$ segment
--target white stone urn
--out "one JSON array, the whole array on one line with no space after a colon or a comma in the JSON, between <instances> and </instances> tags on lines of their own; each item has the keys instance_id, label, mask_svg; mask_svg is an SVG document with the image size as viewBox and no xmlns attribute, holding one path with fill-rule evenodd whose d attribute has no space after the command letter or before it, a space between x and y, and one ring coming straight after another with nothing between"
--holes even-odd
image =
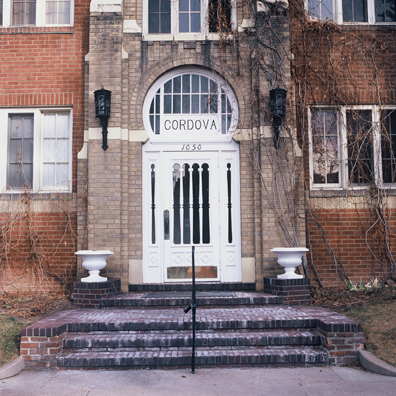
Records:
<instances>
[{"instance_id":1,"label":"white stone urn","mask_svg":"<svg viewBox=\"0 0 396 396\"><path fill-rule=\"evenodd\" d=\"M286 270L284 274L277 275L277 278L282 279L299 279L303 278L303 275L297 274L295 272L295 268L299 266L302 261L302 257L305 253L309 251L309 249L302 247L291 247L287 248L274 248L270 250L278 255L278 264L282 266Z\"/></svg>"},{"instance_id":2,"label":"white stone urn","mask_svg":"<svg viewBox=\"0 0 396 396\"><path fill-rule=\"evenodd\" d=\"M99 275L101 269L105 268L106 264L106 258L115 253L109 250L82 250L75 253L75 254L82 259L82 265L85 269L89 271L89 276L81 279L81 282L104 282L108 279Z\"/></svg>"}]
</instances>

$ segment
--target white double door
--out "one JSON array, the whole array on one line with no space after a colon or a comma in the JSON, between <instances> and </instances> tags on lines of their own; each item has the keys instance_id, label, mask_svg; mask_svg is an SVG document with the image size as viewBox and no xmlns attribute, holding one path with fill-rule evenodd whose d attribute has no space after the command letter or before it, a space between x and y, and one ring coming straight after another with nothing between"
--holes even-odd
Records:
<instances>
[{"instance_id":1,"label":"white double door","mask_svg":"<svg viewBox=\"0 0 396 396\"><path fill-rule=\"evenodd\" d=\"M178 282L191 280L192 274L192 246L195 246L196 281L241 281L239 193L239 166L237 150L221 150L203 151L201 145L196 145L195 150L167 151L150 151L150 145L144 150L143 195L143 279L144 283Z\"/></svg>"}]
</instances>

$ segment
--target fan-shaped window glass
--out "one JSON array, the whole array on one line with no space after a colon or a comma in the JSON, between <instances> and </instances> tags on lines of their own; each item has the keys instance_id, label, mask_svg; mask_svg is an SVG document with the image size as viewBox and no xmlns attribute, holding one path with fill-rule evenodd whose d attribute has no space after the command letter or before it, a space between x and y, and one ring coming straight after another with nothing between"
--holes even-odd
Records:
<instances>
[{"instance_id":1,"label":"fan-shaped window glass","mask_svg":"<svg viewBox=\"0 0 396 396\"><path fill-rule=\"evenodd\" d=\"M148 106L150 131L155 135L168 136L175 134L180 134L184 136L221 135L227 136L235 130L237 118L236 101L227 85L216 76L191 72L174 75L155 86L152 95L148 97L149 102Z\"/></svg>"}]
</instances>

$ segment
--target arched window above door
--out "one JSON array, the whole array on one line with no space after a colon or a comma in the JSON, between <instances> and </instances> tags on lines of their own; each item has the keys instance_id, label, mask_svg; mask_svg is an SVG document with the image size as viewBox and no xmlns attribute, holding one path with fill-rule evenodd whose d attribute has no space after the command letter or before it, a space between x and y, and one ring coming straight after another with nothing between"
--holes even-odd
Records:
<instances>
[{"instance_id":1,"label":"arched window above door","mask_svg":"<svg viewBox=\"0 0 396 396\"><path fill-rule=\"evenodd\" d=\"M158 79L149 91L144 104L143 113L145 128L152 141L225 141L230 139L235 131L238 119L238 109L235 97L229 86L218 76L213 73L196 68L190 68L171 72Z\"/></svg>"}]
</instances>

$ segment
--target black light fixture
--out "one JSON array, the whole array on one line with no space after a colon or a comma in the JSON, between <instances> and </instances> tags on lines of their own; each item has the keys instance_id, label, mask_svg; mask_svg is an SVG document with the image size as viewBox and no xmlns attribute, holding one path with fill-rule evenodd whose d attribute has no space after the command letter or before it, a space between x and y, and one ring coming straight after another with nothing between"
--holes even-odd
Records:
<instances>
[{"instance_id":1,"label":"black light fixture","mask_svg":"<svg viewBox=\"0 0 396 396\"><path fill-rule=\"evenodd\" d=\"M286 113L286 102L287 90L277 87L270 91L270 105L271 113L273 121L274 139L274 145L277 149L279 145L279 140L280 128Z\"/></svg>"},{"instance_id":2,"label":"black light fixture","mask_svg":"<svg viewBox=\"0 0 396 396\"><path fill-rule=\"evenodd\" d=\"M110 118L111 91L105 90L102 85L101 89L94 92L95 98L95 104L96 118L99 118L102 128L102 147L104 151L108 148L107 141L107 136L108 118Z\"/></svg>"}]
</instances>

